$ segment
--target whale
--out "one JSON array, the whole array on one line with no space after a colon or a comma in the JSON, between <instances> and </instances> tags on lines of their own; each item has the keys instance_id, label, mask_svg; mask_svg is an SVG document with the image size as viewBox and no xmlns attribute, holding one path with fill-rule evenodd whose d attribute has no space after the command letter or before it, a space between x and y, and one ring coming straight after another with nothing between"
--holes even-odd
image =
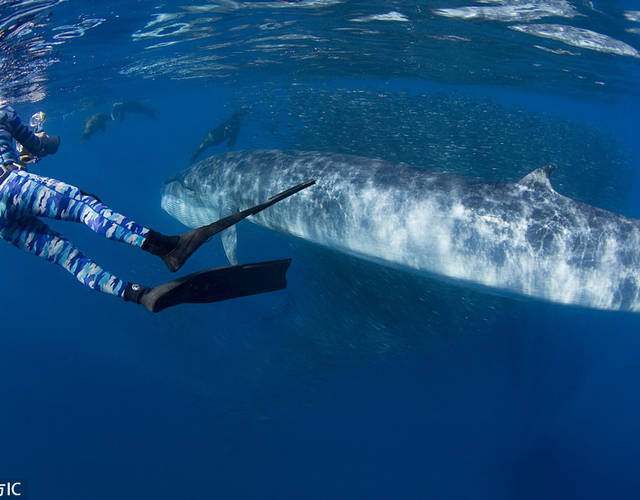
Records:
<instances>
[{"instance_id":1,"label":"whale","mask_svg":"<svg viewBox=\"0 0 640 500\"><path fill-rule=\"evenodd\" d=\"M161 206L168 214L189 227L196 227L248 206L289 186L309 178L316 179L317 185L249 219L253 223L342 252L390 266L451 280L502 294L523 296L561 304L605 310L640 312L640 221L586 204L558 193L551 184L552 166L542 166L519 180L497 183L375 159L321 152L264 150L226 153L202 160L166 182L162 193ZM229 232L222 238L229 260L235 260L237 233Z\"/></svg>"}]
</instances>

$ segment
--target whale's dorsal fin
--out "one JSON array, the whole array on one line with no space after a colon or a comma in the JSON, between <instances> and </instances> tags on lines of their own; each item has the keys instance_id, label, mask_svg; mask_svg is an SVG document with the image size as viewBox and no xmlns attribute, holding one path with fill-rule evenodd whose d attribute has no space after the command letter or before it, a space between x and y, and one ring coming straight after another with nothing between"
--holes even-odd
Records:
<instances>
[{"instance_id":1,"label":"whale's dorsal fin","mask_svg":"<svg viewBox=\"0 0 640 500\"><path fill-rule=\"evenodd\" d=\"M521 179L517 184L531 188L543 188L552 190L553 188L550 181L550 176L556 168L552 165L547 165L531 172Z\"/></svg>"}]
</instances>

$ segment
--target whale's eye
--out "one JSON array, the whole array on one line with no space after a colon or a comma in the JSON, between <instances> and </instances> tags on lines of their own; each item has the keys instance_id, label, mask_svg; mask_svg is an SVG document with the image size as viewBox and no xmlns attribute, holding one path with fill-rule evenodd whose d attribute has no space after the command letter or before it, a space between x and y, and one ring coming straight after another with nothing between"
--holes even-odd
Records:
<instances>
[{"instance_id":1,"label":"whale's eye","mask_svg":"<svg viewBox=\"0 0 640 500\"><path fill-rule=\"evenodd\" d=\"M171 186L172 184L176 184L180 186L180 188L190 193L194 193L197 191L191 187L189 182L188 179L179 177L176 177L169 179L165 182L165 186Z\"/></svg>"},{"instance_id":2,"label":"whale's eye","mask_svg":"<svg viewBox=\"0 0 640 500\"><path fill-rule=\"evenodd\" d=\"M194 188L191 183L188 180L184 179L186 180L182 180L180 183L183 189L191 193L195 193L196 192Z\"/></svg>"}]
</instances>

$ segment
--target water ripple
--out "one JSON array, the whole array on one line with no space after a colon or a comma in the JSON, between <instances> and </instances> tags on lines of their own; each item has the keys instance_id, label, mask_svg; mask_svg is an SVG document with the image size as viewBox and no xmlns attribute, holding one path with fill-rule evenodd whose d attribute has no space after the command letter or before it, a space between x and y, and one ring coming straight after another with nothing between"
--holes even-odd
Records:
<instances>
[{"instance_id":1,"label":"water ripple","mask_svg":"<svg viewBox=\"0 0 640 500\"><path fill-rule=\"evenodd\" d=\"M90 94L105 81L124 83L129 78L190 79L259 76L263 70L296 78L365 76L375 78L414 77L449 83L482 83L532 87L570 93L638 92L631 77L637 68L638 11L625 11L603 3L597 9L587 0L481 0L474 5L464 0L434 0L428 7L405 0L374 1L308 0L237 1L229 0L168 0L159 4L154 0L114 0L85 3L56 0L0 0L0 92L17 100L36 100L60 91ZM528 24L533 20L556 17L574 24ZM523 33L550 40L547 44L533 44ZM593 52L630 56L616 62ZM561 44L575 46L586 50L570 51L556 45Z\"/></svg>"}]
</instances>

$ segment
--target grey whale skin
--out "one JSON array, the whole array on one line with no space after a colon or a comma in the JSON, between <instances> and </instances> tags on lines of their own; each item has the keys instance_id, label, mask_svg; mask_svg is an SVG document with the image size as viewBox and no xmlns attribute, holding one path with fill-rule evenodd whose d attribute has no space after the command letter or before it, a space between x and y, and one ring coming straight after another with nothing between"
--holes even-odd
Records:
<instances>
[{"instance_id":1,"label":"grey whale skin","mask_svg":"<svg viewBox=\"0 0 640 500\"><path fill-rule=\"evenodd\" d=\"M451 174L431 172L378 160L345 155L310 152L289 152L273 150L228 153L203 160L166 183L162 198L162 208L187 226L196 227L243 208L308 178L317 178L317 185L251 218L254 223L341 251L372 260L549 301L601 309L640 312L640 222L574 200L555 192L549 180L550 168L540 168L515 183L486 183Z\"/></svg>"}]
</instances>

